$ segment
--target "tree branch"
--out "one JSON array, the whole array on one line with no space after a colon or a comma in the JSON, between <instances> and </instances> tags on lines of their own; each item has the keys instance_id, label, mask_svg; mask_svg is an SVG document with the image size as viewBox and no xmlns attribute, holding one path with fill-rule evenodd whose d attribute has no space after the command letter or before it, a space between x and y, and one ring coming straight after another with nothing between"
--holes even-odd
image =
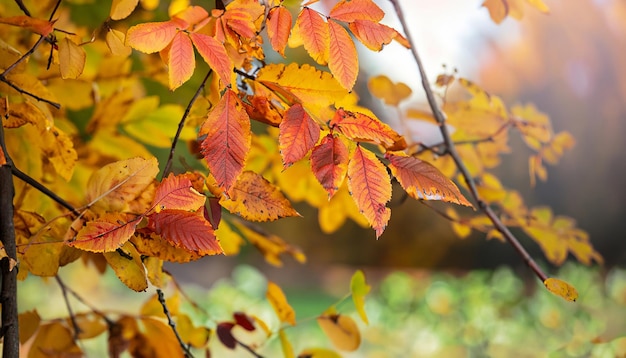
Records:
<instances>
[{"instance_id":1,"label":"tree branch","mask_svg":"<svg viewBox=\"0 0 626 358\"><path fill-rule=\"evenodd\" d=\"M75 216L80 216L80 212L73 206L57 195L38 181L24 173L14 166L11 166L11 171L13 175L30 185L59 204L72 212Z\"/></svg>"},{"instance_id":2,"label":"tree branch","mask_svg":"<svg viewBox=\"0 0 626 358\"><path fill-rule=\"evenodd\" d=\"M439 125L448 153L453 159L480 211L486 214L492 222L494 226L514 248L522 258L525 263L530 267L541 281L545 281L548 277L541 269L520 243L518 239L512 234L489 205L483 201L478 192L475 182L457 151L454 143L451 138L450 132L445 124L446 118L436 100L414 42L409 31L403 12L399 4L398 0L390 0L393 5L406 37L411 46L411 51L420 73L422 86L425 92L428 102L433 114Z\"/></svg>"},{"instance_id":3,"label":"tree branch","mask_svg":"<svg viewBox=\"0 0 626 358\"><path fill-rule=\"evenodd\" d=\"M173 320L170 313L165 300L163 292L161 289L157 288L157 292L158 300L162 307L163 311L167 318L168 324L172 329L184 353L185 357L192 358L193 356L189 349L189 346L186 344L184 342L180 336L176 328L176 324Z\"/></svg>"},{"instance_id":4,"label":"tree branch","mask_svg":"<svg viewBox=\"0 0 626 358\"><path fill-rule=\"evenodd\" d=\"M192 106L195 102L204 88L213 70L210 69L202 81L201 84L188 104L182 118L179 123L177 131L173 139L168 159L163 172L162 177L165 177L171 170L173 159L174 154L179 137L184 127L185 122L191 110Z\"/></svg>"},{"instance_id":5,"label":"tree branch","mask_svg":"<svg viewBox=\"0 0 626 358\"><path fill-rule=\"evenodd\" d=\"M62 291L63 296L70 318L71 323L74 328L73 338L76 342L81 332L81 330L77 322L76 323L76 318L74 314L67 294L66 287L59 277L58 274L55 278L60 287Z\"/></svg>"}]
</instances>

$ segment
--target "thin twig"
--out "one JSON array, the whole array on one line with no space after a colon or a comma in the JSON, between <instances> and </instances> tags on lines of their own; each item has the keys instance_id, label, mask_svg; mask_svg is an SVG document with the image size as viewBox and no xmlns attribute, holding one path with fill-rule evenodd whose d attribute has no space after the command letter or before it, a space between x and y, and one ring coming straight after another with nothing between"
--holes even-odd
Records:
<instances>
[{"instance_id":1,"label":"thin twig","mask_svg":"<svg viewBox=\"0 0 626 358\"><path fill-rule=\"evenodd\" d=\"M22 11L25 15L30 16L31 16L31 14L25 5L22 0L15 0L15 1L18 6Z\"/></svg>"},{"instance_id":2,"label":"thin twig","mask_svg":"<svg viewBox=\"0 0 626 358\"><path fill-rule=\"evenodd\" d=\"M56 276L56 279L63 289L64 286L65 291L69 293L75 297L75 299L85 306L89 308L93 313L99 316L106 322L107 326L111 327L111 326L115 325L115 322L109 318L102 312L84 300L84 298L68 286L61 280L59 276Z\"/></svg>"},{"instance_id":3,"label":"thin twig","mask_svg":"<svg viewBox=\"0 0 626 358\"><path fill-rule=\"evenodd\" d=\"M59 204L72 212L75 216L80 216L80 212L73 206L36 180L20 170L14 166L12 166L11 169L13 175L30 185L53 200Z\"/></svg>"},{"instance_id":4,"label":"thin twig","mask_svg":"<svg viewBox=\"0 0 626 358\"><path fill-rule=\"evenodd\" d=\"M448 128L445 124L445 115L441 110L436 100L414 42L409 31L403 12L399 4L398 0L390 0L393 5L407 39L411 46L412 54L417 65L421 77L421 81L430 107L434 116L438 123L448 152L452 157L480 211L484 212L492 222L494 226L516 250L523 260L534 272L542 282L546 280L547 276L528 253L516 238L501 221L497 215L489 205L481 199L477 189L476 184L469 171L461 159L451 138Z\"/></svg>"},{"instance_id":5,"label":"thin twig","mask_svg":"<svg viewBox=\"0 0 626 358\"><path fill-rule=\"evenodd\" d=\"M255 357L258 358L263 358L263 356L254 351L251 347L245 344L233 337L238 345L239 345L245 349Z\"/></svg>"},{"instance_id":6,"label":"thin twig","mask_svg":"<svg viewBox=\"0 0 626 358\"><path fill-rule=\"evenodd\" d=\"M167 318L168 324L172 329L186 357L193 357L193 356L189 349L189 345L185 344L178 332L176 328L176 324L173 320L170 313L165 300L163 292L161 289L157 288L157 292L158 300L162 307L163 311Z\"/></svg>"},{"instance_id":7,"label":"thin twig","mask_svg":"<svg viewBox=\"0 0 626 358\"><path fill-rule=\"evenodd\" d=\"M73 339L76 341L78 338L81 332L82 332L76 320L76 318L74 314L67 294L66 287L58 275L55 278L61 289L71 322L74 329Z\"/></svg>"},{"instance_id":8,"label":"thin twig","mask_svg":"<svg viewBox=\"0 0 626 358\"><path fill-rule=\"evenodd\" d=\"M163 172L162 177L165 177L170 171L172 166L173 158L177 143L180 135L184 127L186 119L191 111L192 106L195 102L204 88L212 72L212 69L210 69L201 83L199 87L188 104L186 109L179 123L177 131L173 139L168 159Z\"/></svg>"}]
</instances>

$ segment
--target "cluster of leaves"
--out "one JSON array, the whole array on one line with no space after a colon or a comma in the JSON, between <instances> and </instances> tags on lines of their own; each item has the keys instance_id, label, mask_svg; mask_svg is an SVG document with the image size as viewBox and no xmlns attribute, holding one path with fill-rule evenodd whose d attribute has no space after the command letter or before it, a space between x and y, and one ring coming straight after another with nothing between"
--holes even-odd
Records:
<instances>
[{"instance_id":1,"label":"cluster of leaves","mask_svg":"<svg viewBox=\"0 0 626 358\"><path fill-rule=\"evenodd\" d=\"M372 111L362 106L353 90L358 74L358 56L351 36L376 52L394 40L408 48L409 41L393 29L380 23L385 13L371 0L339 0L328 12L314 10L312 0L290 11L282 1L235 0L211 10L179 0L171 3L166 21L145 21L157 12L158 1L116 0L106 9L107 19L96 25L81 26L71 8L45 2L19 7L26 15L2 17L0 48L0 110L7 133L0 165L10 165L28 184L17 182L14 217L20 266L19 275L56 276L60 267L76 261L92 262L102 270L110 266L122 282L135 291L166 287L168 279L162 268L164 261L187 262L215 254L235 255L246 241L258 248L269 263L280 266L284 253L303 263L306 256L280 238L264 232L252 223L300 215L290 203L302 200L319 209L320 225L325 232L333 232L349 218L373 228L378 239L383 233L391 217L392 179L398 182L409 197L472 206L452 180L457 172L442 145L428 146L380 121ZM472 98L460 101L444 101L443 110L447 113L458 145L484 200L501 208L504 223L520 227L541 244L551 261L561 264L569 251L586 263L601 259L571 219L555 217L545 208L526 209L517 193L505 190L486 169L495 167L506 146L508 129L516 127L536 154L531 159L531 177L547 178L543 161L554 164L573 141L568 134L553 134L547 118L530 107L507 110L500 100L467 81L446 74L436 81L445 92L455 82L464 87ZM168 325L143 317L122 316L116 323L100 316L109 329L111 355L129 349L137 355L151 355L152 333L164 334ZM192 79L197 66L195 50L210 68L186 109L149 94L145 82L151 79L174 91ZM317 320L339 349L352 350L359 346L353 320L330 309ZM227 347L246 346L235 338L234 329L257 331L261 321L243 313L217 325L217 336ZM409 87L379 76L369 82L371 93L395 107L411 93ZM320 68L308 65L265 63L264 37L268 39L273 50L284 56L287 47L303 47ZM489 237L502 237L483 215L461 220L451 208L445 213L462 237L467 227L487 232ZM22 317L27 327L41 327L24 336L42 344L62 331L59 321L44 329L35 312ZM268 296L283 324L296 323L279 286L269 285ZM180 174L172 174L173 157L178 140L184 140L202 160L181 160ZM572 301L577 295L568 285L546 281L548 289ZM159 148L170 148L170 156L158 182L159 166L152 152ZM83 329L78 321L92 322L92 316L72 317L76 335ZM353 297L364 295L364 279L357 278L359 290Z\"/></svg>"}]
</instances>

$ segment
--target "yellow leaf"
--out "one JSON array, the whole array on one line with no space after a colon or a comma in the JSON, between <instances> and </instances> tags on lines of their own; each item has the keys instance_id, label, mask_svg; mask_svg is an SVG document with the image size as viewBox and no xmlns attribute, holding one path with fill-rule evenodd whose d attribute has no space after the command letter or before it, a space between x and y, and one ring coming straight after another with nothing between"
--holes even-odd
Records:
<instances>
[{"instance_id":1,"label":"yellow leaf","mask_svg":"<svg viewBox=\"0 0 626 358\"><path fill-rule=\"evenodd\" d=\"M341 350L351 352L356 350L359 346L361 342L361 337L360 332L355 322L348 316L337 314L331 314L329 315L324 315L317 318L317 322L335 347Z\"/></svg>"},{"instance_id":2,"label":"yellow leaf","mask_svg":"<svg viewBox=\"0 0 626 358\"><path fill-rule=\"evenodd\" d=\"M69 317L66 324L71 325L75 322L78 326L79 332L78 339L87 339L96 337L103 333L107 331L107 325L102 317L93 313L81 313L75 315L73 321Z\"/></svg>"},{"instance_id":3,"label":"yellow leaf","mask_svg":"<svg viewBox=\"0 0 626 358\"><path fill-rule=\"evenodd\" d=\"M136 7L139 1L140 0L113 0L110 12L110 18L113 20L120 20L125 18L129 16Z\"/></svg>"},{"instance_id":4,"label":"yellow leaf","mask_svg":"<svg viewBox=\"0 0 626 358\"><path fill-rule=\"evenodd\" d=\"M69 78L76 79L81 75L84 69L86 60L86 54L84 49L72 41L67 37L59 41L59 49L58 51L61 76L64 80Z\"/></svg>"},{"instance_id":5,"label":"yellow leaf","mask_svg":"<svg viewBox=\"0 0 626 358\"><path fill-rule=\"evenodd\" d=\"M577 290L573 286L566 282L559 279L553 278L549 278L544 281L545 287L552 293L563 298L568 301L574 301L578 298L578 294Z\"/></svg>"},{"instance_id":6,"label":"yellow leaf","mask_svg":"<svg viewBox=\"0 0 626 358\"><path fill-rule=\"evenodd\" d=\"M40 144L42 150L42 154L49 160L57 174L67 181L71 179L74 169L78 157L71 139L68 135L56 127L41 131Z\"/></svg>"},{"instance_id":7,"label":"yellow leaf","mask_svg":"<svg viewBox=\"0 0 626 358\"><path fill-rule=\"evenodd\" d=\"M282 322L288 323L292 325L296 324L295 312L288 302L281 288L276 284L268 280L268 286L266 296L280 320Z\"/></svg>"},{"instance_id":8,"label":"yellow leaf","mask_svg":"<svg viewBox=\"0 0 626 358\"><path fill-rule=\"evenodd\" d=\"M341 355L329 349L319 348L310 348L303 350L298 356L298 358L341 358Z\"/></svg>"},{"instance_id":9,"label":"yellow leaf","mask_svg":"<svg viewBox=\"0 0 626 358\"><path fill-rule=\"evenodd\" d=\"M279 255L287 254L293 257L297 261L301 263L306 262L306 257L299 248L290 245L283 240L278 236L257 231L242 225L236 225L237 229L241 232L244 237L262 253L266 261L270 264L279 267L283 264Z\"/></svg>"},{"instance_id":10,"label":"yellow leaf","mask_svg":"<svg viewBox=\"0 0 626 358\"><path fill-rule=\"evenodd\" d=\"M18 317L19 323L19 333L20 343L24 344L38 329L41 321L40 317L36 310L21 312Z\"/></svg>"},{"instance_id":11,"label":"yellow leaf","mask_svg":"<svg viewBox=\"0 0 626 358\"><path fill-rule=\"evenodd\" d=\"M409 98L413 91L403 82L394 83L387 77L383 75L379 75L371 78L368 82L368 88L374 96L384 101L388 105L396 106L403 100Z\"/></svg>"},{"instance_id":12,"label":"yellow leaf","mask_svg":"<svg viewBox=\"0 0 626 358\"><path fill-rule=\"evenodd\" d=\"M107 45L112 55L117 56L128 57L132 53L132 49L128 46L125 45L125 35L123 32L110 28L107 32L105 39Z\"/></svg>"},{"instance_id":13,"label":"yellow leaf","mask_svg":"<svg viewBox=\"0 0 626 358\"><path fill-rule=\"evenodd\" d=\"M172 328L159 320L148 318L144 318L140 321L143 326L143 335L145 338L145 342L152 350L154 357L159 358L181 357L184 356L180 345L173 332Z\"/></svg>"},{"instance_id":14,"label":"yellow leaf","mask_svg":"<svg viewBox=\"0 0 626 358\"><path fill-rule=\"evenodd\" d=\"M449 217L454 221L451 221L452 228L454 232L458 237L462 239L467 237L471 234L472 230L470 226L466 224L461 221L457 212L451 207L447 207L445 214Z\"/></svg>"},{"instance_id":15,"label":"yellow leaf","mask_svg":"<svg viewBox=\"0 0 626 358\"><path fill-rule=\"evenodd\" d=\"M182 339L185 343L189 344L193 347L200 348L204 347L208 341L212 331L205 327L199 326L200 327L195 327L188 316L184 314L178 314L176 320L176 328Z\"/></svg>"},{"instance_id":16,"label":"yellow leaf","mask_svg":"<svg viewBox=\"0 0 626 358\"><path fill-rule=\"evenodd\" d=\"M157 294L154 294L143 304L140 310L140 314L143 316L152 316L157 317L166 318L163 307L159 301ZM180 295L176 292L166 299L166 305L171 316L176 316L179 314L180 302Z\"/></svg>"},{"instance_id":17,"label":"yellow leaf","mask_svg":"<svg viewBox=\"0 0 626 358\"><path fill-rule=\"evenodd\" d=\"M220 220L219 226L217 230L215 230L215 234L218 239L221 246L226 256L232 256L237 255L240 251L241 246L243 246L244 242L243 238L238 233L234 231L231 227L225 220Z\"/></svg>"},{"instance_id":18,"label":"yellow leaf","mask_svg":"<svg viewBox=\"0 0 626 358\"><path fill-rule=\"evenodd\" d=\"M103 254L108 263L120 280L127 286L135 291L144 291L148 286L145 270L139 254L135 248L130 242L126 242L120 249L124 253L124 257L118 251L111 252L107 252Z\"/></svg>"},{"instance_id":19,"label":"yellow leaf","mask_svg":"<svg viewBox=\"0 0 626 358\"><path fill-rule=\"evenodd\" d=\"M59 322L54 322L40 326L36 334L36 336L30 347L28 358L47 358L51 356L60 356L64 357L75 356L82 356L83 353L76 343L69 329L63 324Z\"/></svg>"},{"instance_id":20,"label":"yellow leaf","mask_svg":"<svg viewBox=\"0 0 626 358\"><path fill-rule=\"evenodd\" d=\"M549 7L542 1L544 0L526 0L530 5L534 7L540 11L544 13L548 13L549 11Z\"/></svg>"},{"instance_id":21,"label":"yellow leaf","mask_svg":"<svg viewBox=\"0 0 626 358\"><path fill-rule=\"evenodd\" d=\"M352 298L355 306L362 320L367 324L369 323L365 309L365 297L370 291L371 287L366 283L364 274L361 270L357 270L353 275L351 281L351 286L350 286Z\"/></svg>"},{"instance_id":22,"label":"yellow leaf","mask_svg":"<svg viewBox=\"0 0 626 358\"><path fill-rule=\"evenodd\" d=\"M283 353L284 358L295 358L295 356L292 345L288 338L286 333L285 333L284 329L280 329L279 332L280 341Z\"/></svg>"}]
</instances>

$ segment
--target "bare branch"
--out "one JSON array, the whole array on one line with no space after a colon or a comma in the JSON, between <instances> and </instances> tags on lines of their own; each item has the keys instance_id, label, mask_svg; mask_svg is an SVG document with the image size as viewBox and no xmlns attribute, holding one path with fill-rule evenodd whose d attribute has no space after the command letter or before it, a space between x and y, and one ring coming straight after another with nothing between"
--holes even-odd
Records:
<instances>
[{"instance_id":1,"label":"bare branch","mask_svg":"<svg viewBox=\"0 0 626 358\"><path fill-rule=\"evenodd\" d=\"M67 294L66 287L59 277L58 274L55 278L60 287L62 291L63 296L70 318L71 323L74 328L73 339L77 340L81 332L81 330L79 326L76 321L76 318L74 314Z\"/></svg>"},{"instance_id":2,"label":"bare branch","mask_svg":"<svg viewBox=\"0 0 626 358\"><path fill-rule=\"evenodd\" d=\"M421 77L421 81L430 107L439 125L448 154L452 157L480 211L486 214L492 222L494 226L516 250L523 260L534 272L542 282L546 280L547 276L536 263L520 243L518 239L512 234L489 205L481 199L477 189L475 181L472 177L457 151L448 129L445 123L446 118L436 100L414 42L409 31L404 15L398 0L390 0L393 5L407 39L411 46L412 54L417 65Z\"/></svg>"},{"instance_id":3,"label":"bare branch","mask_svg":"<svg viewBox=\"0 0 626 358\"><path fill-rule=\"evenodd\" d=\"M158 300L162 307L163 311L167 318L168 324L172 329L184 353L185 357L193 357L192 353L190 352L189 345L185 344L179 334L176 328L176 324L173 320L170 313L165 300L163 292L161 289L157 288L157 292Z\"/></svg>"}]
</instances>

